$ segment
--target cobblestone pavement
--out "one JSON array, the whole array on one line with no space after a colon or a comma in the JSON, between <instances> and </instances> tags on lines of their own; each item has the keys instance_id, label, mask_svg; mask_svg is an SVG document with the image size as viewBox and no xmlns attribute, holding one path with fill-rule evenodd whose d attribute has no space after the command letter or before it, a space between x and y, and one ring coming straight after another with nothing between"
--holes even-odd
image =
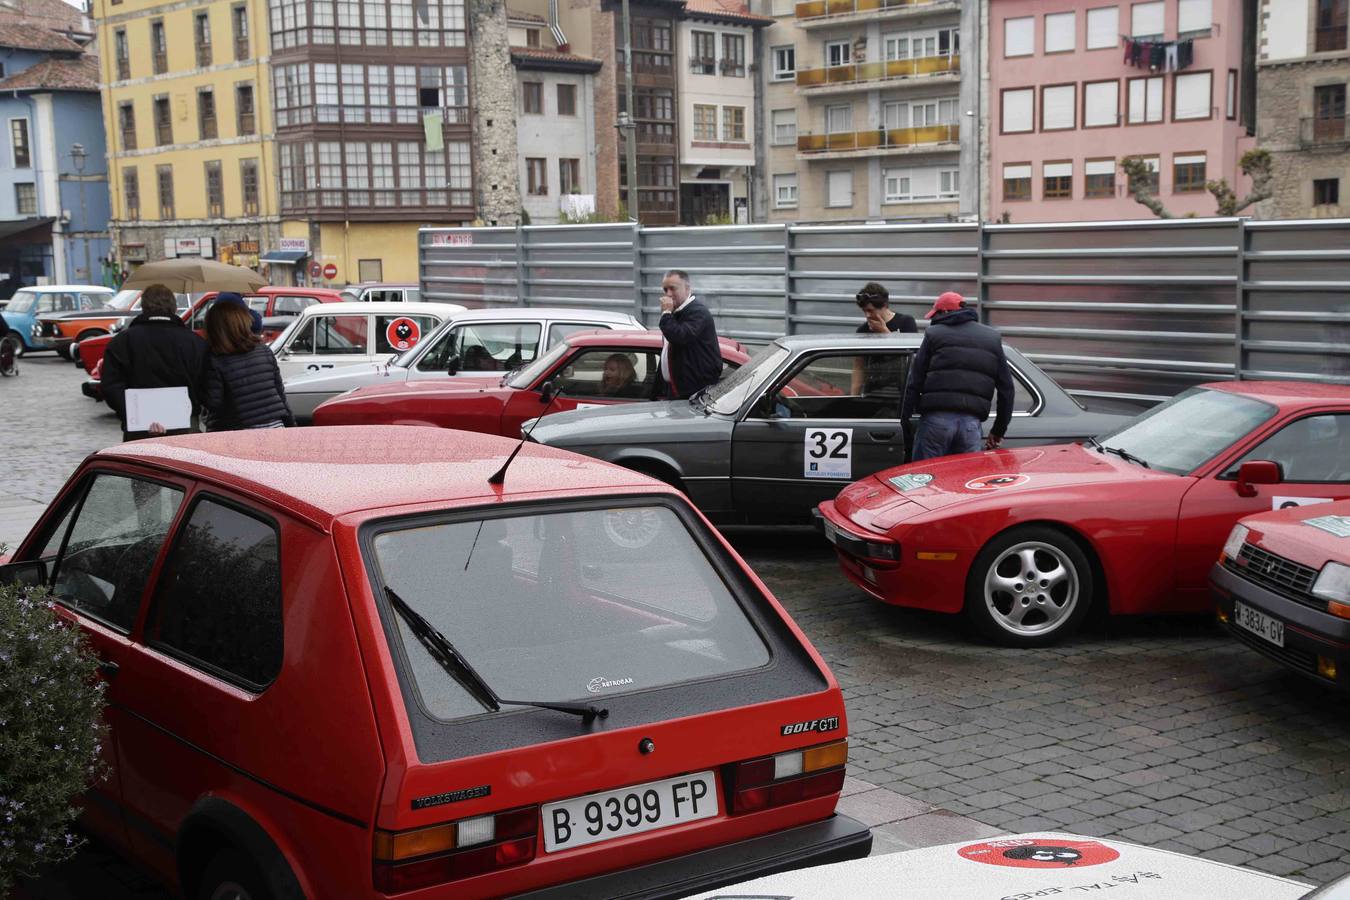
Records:
<instances>
[{"instance_id":1,"label":"cobblestone pavement","mask_svg":"<svg viewBox=\"0 0 1350 900\"><path fill-rule=\"evenodd\" d=\"M731 531L731 540L787 607L830 664L846 693L851 739L850 775L840 809L874 826L877 853L1019 831L1057 830L1124 839L1322 883L1350 870L1350 701L1323 692L1223 637L1206 618L1118 620L1054 648L1017 652L974 642L948 617L890 608L871 600L843 580L826 545L807 530ZM116 418L78 393L83 374L62 360L24 359L22 377L0 382L13 477L0 488L0 540L14 541L14 508L33 518L85 453L120 439ZM73 884L104 866L129 889L109 896L143 899L160 896L95 847L83 861L29 887L26 897L85 897Z\"/></svg>"}]
</instances>

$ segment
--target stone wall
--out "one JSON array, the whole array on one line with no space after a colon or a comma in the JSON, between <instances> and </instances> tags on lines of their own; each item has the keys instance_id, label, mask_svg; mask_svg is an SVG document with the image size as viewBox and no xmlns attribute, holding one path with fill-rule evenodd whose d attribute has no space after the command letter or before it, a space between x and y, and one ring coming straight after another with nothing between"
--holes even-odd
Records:
<instances>
[{"instance_id":1,"label":"stone wall","mask_svg":"<svg viewBox=\"0 0 1350 900\"><path fill-rule=\"evenodd\" d=\"M506 6L503 0L469 0L467 7L471 40L470 100L474 125L472 148L474 167L475 204L478 216L485 225L517 225L522 207L517 160L515 72L511 62Z\"/></svg>"},{"instance_id":2,"label":"stone wall","mask_svg":"<svg viewBox=\"0 0 1350 900\"><path fill-rule=\"evenodd\" d=\"M1315 144L1308 141L1313 135L1308 120L1314 115L1313 102L1314 89L1320 85L1350 83L1350 58L1342 57L1281 64L1267 64L1259 66L1257 84L1257 134L1259 146L1273 154L1273 197L1257 206L1261 218L1297 218L1342 216L1350 213L1350 144L1344 141ZM1339 178L1340 204L1313 206L1313 180Z\"/></svg>"},{"instance_id":3,"label":"stone wall","mask_svg":"<svg viewBox=\"0 0 1350 900\"><path fill-rule=\"evenodd\" d=\"M221 246L243 242L257 242L261 252L277 249L280 235L279 221L254 219L246 221L202 224L143 222L110 222L113 235L113 253L124 265L165 259L164 240L168 238L214 238L216 255L211 258L218 258ZM143 244L144 257L131 259L124 247Z\"/></svg>"}]
</instances>

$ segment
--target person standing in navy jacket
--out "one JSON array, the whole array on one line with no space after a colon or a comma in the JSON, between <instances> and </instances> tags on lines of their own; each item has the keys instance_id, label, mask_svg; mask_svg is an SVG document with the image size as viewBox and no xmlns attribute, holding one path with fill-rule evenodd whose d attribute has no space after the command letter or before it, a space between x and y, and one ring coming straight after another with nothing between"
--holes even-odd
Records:
<instances>
[{"instance_id":1,"label":"person standing in navy jacket","mask_svg":"<svg viewBox=\"0 0 1350 900\"><path fill-rule=\"evenodd\" d=\"M664 338L660 368L668 399L685 399L720 379L723 364L713 318L707 307L696 299L692 292L688 274L680 270L668 270L662 280L661 315L659 326Z\"/></svg>"}]
</instances>

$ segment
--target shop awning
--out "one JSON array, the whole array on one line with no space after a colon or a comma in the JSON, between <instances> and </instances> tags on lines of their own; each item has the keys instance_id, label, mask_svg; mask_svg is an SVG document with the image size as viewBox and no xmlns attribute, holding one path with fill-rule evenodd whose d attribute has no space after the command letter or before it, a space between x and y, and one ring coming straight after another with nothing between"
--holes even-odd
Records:
<instances>
[{"instance_id":1,"label":"shop awning","mask_svg":"<svg viewBox=\"0 0 1350 900\"><path fill-rule=\"evenodd\" d=\"M288 265L295 265L301 260L309 256L308 251L292 250L273 250L266 253L259 257L260 262Z\"/></svg>"}]
</instances>

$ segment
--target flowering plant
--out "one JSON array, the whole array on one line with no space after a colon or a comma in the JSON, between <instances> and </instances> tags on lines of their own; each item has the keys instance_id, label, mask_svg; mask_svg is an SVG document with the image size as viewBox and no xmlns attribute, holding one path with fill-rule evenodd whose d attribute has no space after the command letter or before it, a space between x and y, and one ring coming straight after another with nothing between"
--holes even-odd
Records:
<instances>
[{"instance_id":1,"label":"flowering plant","mask_svg":"<svg viewBox=\"0 0 1350 900\"><path fill-rule=\"evenodd\" d=\"M78 811L72 802L106 773L99 751L105 736L101 720L104 686L96 676L97 661L79 630L61 622L45 590L0 583L0 897L7 897L15 877L33 874L40 865L64 859L75 851L80 841L71 830Z\"/></svg>"}]
</instances>

